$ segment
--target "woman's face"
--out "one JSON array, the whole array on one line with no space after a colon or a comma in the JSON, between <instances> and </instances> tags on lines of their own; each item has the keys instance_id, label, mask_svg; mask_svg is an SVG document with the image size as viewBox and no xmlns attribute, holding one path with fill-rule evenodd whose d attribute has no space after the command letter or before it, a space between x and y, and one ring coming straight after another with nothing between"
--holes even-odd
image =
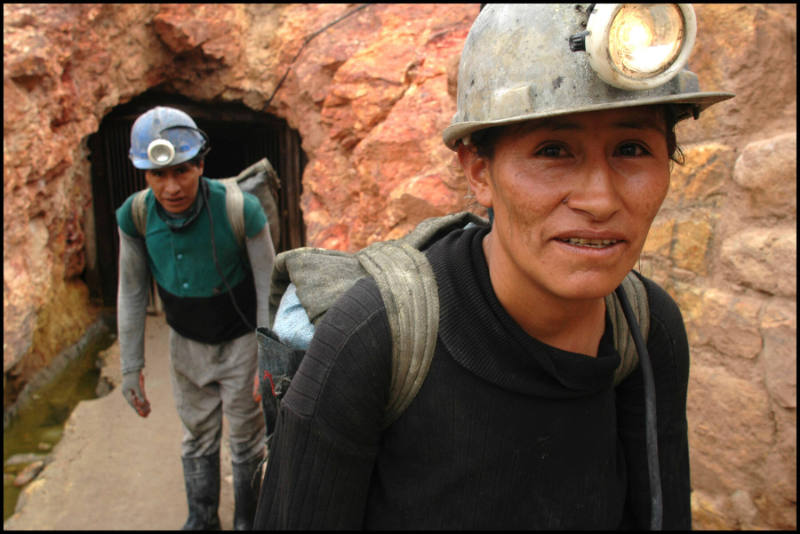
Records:
<instances>
[{"instance_id":1,"label":"woman's face","mask_svg":"<svg viewBox=\"0 0 800 534\"><path fill-rule=\"evenodd\" d=\"M490 160L465 147L459 148L459 155L478 202L495 210L493 227L484 244L493 282L512 292L532 290L542 296L563 299L594 299L611 293L634 266L640 254L651 224L667 193L669 182L669 156L667 152L665 119L660 107L635 107L623 109L581 113L535 120L505 130L497 140Z\"/></svg>"}]
</instances>

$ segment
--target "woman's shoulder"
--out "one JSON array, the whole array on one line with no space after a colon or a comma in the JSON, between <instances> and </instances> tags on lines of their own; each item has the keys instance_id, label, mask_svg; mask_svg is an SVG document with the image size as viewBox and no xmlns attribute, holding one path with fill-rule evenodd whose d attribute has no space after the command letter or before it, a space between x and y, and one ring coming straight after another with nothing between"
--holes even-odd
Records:
<instances>
[{"instance_id":1,"label":"woman's shoulder","mask_svg":"<svg viewBox=\"0 0 800 534\"><path fill-rule=\"evenodd\" d=\"M370 277L359 280L332 305L316 326L316 330L284 400L297 415L318 420L328 429L358 441L369 441L375 429L380 427L387 398L391 373L391 354L392 340L384 305L376 284Z\"/></svg>"}]
</instances>

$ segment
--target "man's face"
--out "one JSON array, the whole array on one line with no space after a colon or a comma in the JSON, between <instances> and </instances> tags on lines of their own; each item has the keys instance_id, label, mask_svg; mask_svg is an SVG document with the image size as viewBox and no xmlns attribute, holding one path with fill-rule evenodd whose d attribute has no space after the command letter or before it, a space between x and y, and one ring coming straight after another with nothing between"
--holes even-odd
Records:
<instances>
[{"instance_id":1,"label":"man's face","mask_svg":"<svg viewBox=\"0 0 800 534\"><path fill-rule=\"evenodd\" d=\"M203 172L203 163L196 166L188 162L165 168L144 171L146 180L153 191L157 200L166 211L177 214L186 210L192 205L198 192L199 180Z\"/></svg>"},{"instance_id":2,"label":"man's face","mask_svg":"<svg viewBox=\"0 0 800 534\"><path fill-rule=\"evenodd\" d=\"M461 147L459 155L477 199L483 206L494 208L494 224L484 243L493 283L497 292L525 292L530 298L543 297L545 302L554 299L594 299L611 293L637 261L651 224L667 193L669 182L669 156L667 152L663 112L655 106L574 114L531 121L506 130L495 143L493 159L489 160Z\"/></svg>"}]
</instances>

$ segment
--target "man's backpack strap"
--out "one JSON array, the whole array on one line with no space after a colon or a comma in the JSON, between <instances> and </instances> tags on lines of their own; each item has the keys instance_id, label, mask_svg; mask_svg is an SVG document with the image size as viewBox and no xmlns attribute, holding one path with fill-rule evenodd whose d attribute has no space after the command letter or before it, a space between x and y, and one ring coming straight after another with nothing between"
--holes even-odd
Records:
<instances>
[{"instance_id":1,"label":"man's backpack strap","mask_svg":"<svg viewBox=\"0 0 800 534\"><path fill-rule=\"evenodd\" d=\"M218 180L225 186L226 192L225 196L227 216L235 237L240 248L244 241L245 234L243 209L244 207L244 200L242 192L236 181L236 177Z\"/></svg>"},{"instance_id":2,"label":"man's backpack strap","mask_svg":"<svg viewBox=\"0 0 800 534\"><path fill-rule=\"evenodd\" d=\"M240 246L245 238L245 233L243 217L243 203L242 190L255 196L259 201L266 215L273 243L277 247L280 240L280 219L278 211L277 201L280 182L277 174L267 158L263 158L242 170L238 175L217 180L226 186L226 206L229 219ZM232 185L236 185L241 191L233 191Z\"/></svg>"},{"instance_id":3,"label":"man's backpack strap","mask_svg":"<svg viewBox=\"0 0 800 534\"><path fill-rule=\"evenodd\" d=\"M132 200L131 209L131 216L134 224L140 235L144 238L146 234L146 221L147 217L146 196L149 190L149 187L137 192Z\"/></svg>"},{"instance_id":4,"label":"man's backpack strap","mask_svg":"<svg viewBox=\"0 0 800 534\"><path fill-rule=\"evenodd\" d=\"M606 305L612 324L614 343L621 358L621 362L614 375L614 385L617 385L628 376L638 363L638 354L628 324L617 296L615 292L605 297ZM649 306L646 289L638 274L631 270L621 284L632 308L644 340L647 341L650 323Z\"/></svg>"},{"instance_id":5,"label":"man's backpack strap","mask_svg":"<svg viewBox=\"0 0 800 534\"><path fill-rule=\"evenodd\" d=\"M424 254L407 243L389 241L379 242L365 248L357 254L362 266L375 280L385 305L392 335L392 367L389 400L385 412L384 427L389 426L402 414L417 394L428 372L435 350L439 319L439 306L437 285L432 268Z\"/></svg>"}]
</instances>

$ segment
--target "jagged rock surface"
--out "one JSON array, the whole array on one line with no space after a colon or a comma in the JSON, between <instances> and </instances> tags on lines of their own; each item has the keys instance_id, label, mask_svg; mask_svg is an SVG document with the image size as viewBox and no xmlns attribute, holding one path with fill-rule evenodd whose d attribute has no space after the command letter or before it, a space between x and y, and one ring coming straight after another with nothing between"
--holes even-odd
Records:
<instances>
[{"instance_id":1,"label":"jagged rock surface","mask_svg":"<svg viewBox=\"0 0 800 534\"><path fill-rule=\"evenodd\" d=\"M236 101L283 118L300 133L309 162L304 172L302 206L309 245L355 250L373 241L402 234L423 218L470 206L462 173L439 137L455 111L455 73L463 42L479 5L375 4L360 10L308 41L308 36L356 7L348 4L212 4L199 6L155 4L4 4L4 402L62 349L75 342L96 316L81 276L92 257L94 228L87 140L107 112L152 87L161 86L200 101ZM677 133L688 163L674 168L671 191L646 244L640 268L667 288L679 302L685 317L693 356L689 400L694 515L696 528L796 528L796 7L792 4L697 5L698 41L689 63L705 89L734 91L737 98L710 109L700 120L681 123Z\"/></svg>"}]
</instances>

